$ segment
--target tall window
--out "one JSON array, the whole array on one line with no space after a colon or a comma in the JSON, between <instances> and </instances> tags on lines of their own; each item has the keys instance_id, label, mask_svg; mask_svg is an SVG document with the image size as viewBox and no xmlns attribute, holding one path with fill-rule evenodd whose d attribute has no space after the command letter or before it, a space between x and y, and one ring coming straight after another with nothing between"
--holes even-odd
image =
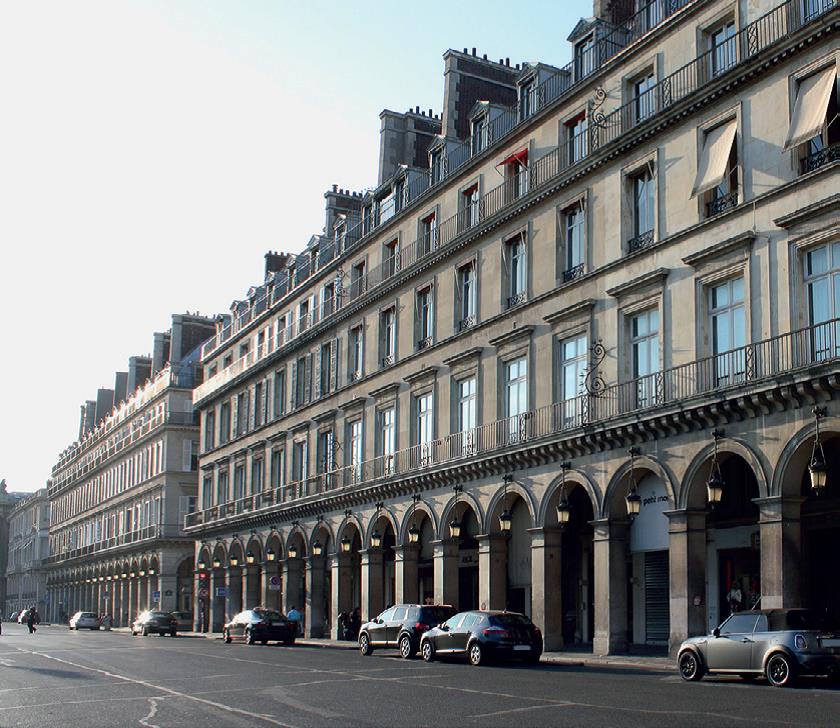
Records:
<instances>
[{"instance_id":1,"label":"tall window","mask_svg":"<svg viewBox=\"0 0 840 728\"><path fill-rule=\"evenodd\" d=\"M251 493L254 494L261 492L264 486L264 462L262 457L252 459L251 470Z\"/></svg>"},{"instance_id":2,"label":"tall window","mask_svg":"<svg viewBox=\"0 0 840 728\"><path fill-rule=\"evenodd\" d=\"M461 197L461 223L460 228L463 230L469 229L479 223L479 209L480 201L478 184L475 184L462 192Z\"/></svg>"},{"instance_id":3,"label":"tall window","mask_svg":"<svg viewBox=\"0 0 840 728\"><path fill-rule=\"evenodd\" d=\"M745 373L746 321L744 295L744 277L738 277L711 287L709 291L709 310L711 327L713 355L715 355L716 386L725 385L744 380Z\"/></svg>"},{"instance_id":4,"label":"tall window","mask_svg":"<svg viewBox=\"0 0 840 728\"><path fill-rule=\"evenodd\" d=\"M633 85L633 96L636 121L640 122L651 116L655 111L655 87L656 83L654 73L649 73L636 81Z\"/></svg>"},{"instance_id":5,"label":"tall window","mask_svg":"<svg viewBox=\"0 0 840 728\"><path fill-rule=\"evenodd\" d=\"M582 203L578 203L564 210L565 246L565 262L564 281L572 280L583 273L585 260L585 214Z\"/></svg>"},{"instance_id":6,"label":"tall window","mask_svg":"<svg viewBox=\"0 0 840 728\"><path fill-rule=\"evenodd\" d=\"M249 409L249 398L247 392L240 392L237 396L237 419L236 434L241 435L248 431Z\"/></svg>"},{"instance_id":7,"label":"tall window","mask_svg":"<svg viewBox=\"0 0 840 728\"><path fill-rule=\"evenodd\" d=\"M256 382L254 390L254 421L255 427L260 427L264 422L265 405L264 396L264 386L263 382Z\"/></svg>"},{"instance_id":8,"label":"tall window","mask_svg":"<svg viewBox=\"0 0 840 728\"><path fill-rule=\"evenodd\" d=\"M505 165L508 195L510 200L516 199L527 194L529 187L529 174L527 153L519 153Z\"/></svg>"},{"instance_id":9,"label":"tall window","mask_svg":"<svg viewBox=\"0 0 840 728\"><path fill-rule=\"evenodd\" d=\"M363 260L352 266L351 270L350 293L350 298L356 298L365 292L367 279L366 274L366 262Z\"/></svg>"},{"instance_id":10,"label":"tall window","mask_svg":"<svg viewBox=\"0 0 840 728\"><path fill-rule=\"evenodd\" d=\"M205 414L204 425L204 448L205 452L212 450L215 445L215 410L210 410Z\"/></svg>"},{"instance_id":11,"label":"tall window","mask_svg":"<svg viewBox=\"0 0 840 728\"><path fill-rule=\"evenodd\" d=\"M358 379L362 376L363 366L363 327L360 325L350 329L349 342L350 370L349 375L350 381L354 381Z\"/></svg>"},{"instance_id":12,"label":"tall window","mask_svg":"<svg viewBox=\"0 0 840 728\"><path fill-rule=\"evenodd\" d=\"M307 375L307 361L305 356L297 359L295 366L295 379L294 384L295 406L299 407L304 405L308 398Z\"/></svg>"},{"instance_id":13,"label":"tall window","mask_svg":"<svg viewBox=\"0 0 840 728\"><path fill-rule=\"evenodd\" d=\"M234 494L233 496L235 502L245 497L245 480L246 472L244 463L235 465L234 470Z\"/></svg>"},{"instance_id":14,"label":"tall window","mask_svg":"<svg viewBox=\"0 0 840 728\"><path fill-rule=\"evenodd\" d=\"M574 58L575 62L576 78L579 80L587 76L593 72L595 68L595 45L594 36L591 35L586 38L578 42L575 46Z\"/></svg>"},{"instance_id":15,"label":"tall window","mask_svg":"<svg viewBox=\"0 0 840 728\"><path fill-rule=\"evenodd\" d=\"M395 362L396 354L396 334L395 307L391 306L380 313L380 331L381 353L381 362L382 366L390 366Z\"/></svg>"},{"instance_id":16,"label":"tall window","mask_svg":"<svg viewBox=\"0 0 840 728\"><path fill-rule=\"evenodd\" d=\"M473 376L457 381L458 409L458 428L463 437L462 447L465 454L475 451L475 429L477 425L477 386L476 377Z\"/></svg>"},{"instance_id":17,"label":"tall window","mask_svg":"<svg viewBox=\"0 0 840 728\"><path fill-rule=\"evenodd\" d=\"M231 406L230 401L225 401L220 405L219 440L220 444L223 444L229 441L231 434Z\"/></svg>"},{"instance_id":18,"label":"tall window","mask_svg":"<svg viewBox=\"0 0 840 728\"><path fill-rule=\"evenodd\" d=\"M429 286L416 292L416 309L418 349L423 349L431 345L433 338L433 305L432 288Z\"/></svg>"},{"instance_id":19,"label":"tall window","mask_svg":"<svg viewBox=\"0 0 840 728\"><path fill-rule=\"evenodd\" d=\"M363 450L363 443L362 420L358 419L350 423L349 428L350 452L350 463L353 483L361 480L362 472Z\"/></svg>"},{"instance_id":20,"label":"tall window","mask_svg":"<svg viewBox=\"0 0 840 728\"><path fill-rule=\"evenodd\" d=\"M578 427L583 421L583 403L580 397L584 391L584 379L588 363L588 353L587 338L584 334L562 340L560 344L560 384L561 390L563 427Z\"/></svg>"},{"instance_id":21,"label":"tall window","mask_svg":"<svg viewBox=\"0 0 840 728\"><path fill-rule=\"evenodd\" d=\"M423 255L437 248L437 228L436 215L432 213L420 221L419 254Z\"/></svg>"},{"instance_id":22,"label":"tall window","mask_svg":"<svg viewBox=\"0 0 840 728\"><path fill-rule=\"evenodd\" d=\"M646 169L632 178L633 194L633 227L634 236L629 245L630 252L645 247L653 242L655 197L654 179L650 169Z\"/></svg>"},{"instance_id":23,"label":"tall window","mask_svg":"<svg viewBox=\"0 0 840 728\"><path fill-rule=\"evenodd\" d=\"M380 432L379 436L381 451L383 459L383 474L390 474L394 472L394 455L396 451L396 412L393 407L379 411L379 420Z\"/></svg>"},{"instance_id":24,"label":"tall window","mask_svg":"<svg viewBox=\"0 0 840 728\"><path fill-rule=\"evenodd\" d=\"M711 60L711 72L714 77L725 72L737 62L737 51L735 35L735 25L732 20L716 30L712 31L709 35L711 50L710 54Z\"/></svg>"},{"instance_id":25,"label":"tall window","mask_svg":"<svg viewBox=\"0 0 840 728\"><path fill-rule=\"evenodd\" d=\"M285 486L285 448L282 446L272 449L271 456L271 483L273 488L281 488Z\"/></svg>"},{"instance_id":26,"label":"tall window","mask_svg":"<svg viewBox=\"0 0 840 728\"><path fill-rule=\"evenodd\" d=\"M520 120L528 119L537 109L536 97L537 89L536 81L533 80L526 84L523 84L520 88Z\"/></svg>"},{"instance_id":27,"label":"tall window","mask_svg":"<svg viewBox=\"0 0 840 728\"><path fill-rule=\"evenodd\" d=\"M333 350L335 343L333 340L325 343L321 346L319 355L320 359L319 366L319 383L320 393L322 397L330 393L331 389L331 381Z\"/></svg>"},{"instance_id":28,"label":"tall window","mask_svg":"<svg viewBox=\"0 0 840 728\"><path fill-rule=\"evenodd\" d=\"M568 152L569 164L572 164L582 159L586 156L588 148L588 137L587 132L588 128L586 116L582 114L580 117L570 122L566 125L568 140Z\"/></svg>"},{"instance_id":29,"label":"tall window","mask_svg":"<svg viewBox=\"0 0 840 728\"><path fill-rule=\"evenodd\" d=\"M217 491L217 504L221 505L229 501L229 469L227 465L224 465L218 472L216 487Z\"/></svg>"},{"instance_id":30,"label":"tall window","mask_svg":"<svg viewBox=\"0 0 840 728\"><path fill-rule=\"evenodd\" d=\"M443 177L443 151L439 149L430 153L430 174L431 184L434 185L441 181Z\"/></svg>"},{"instance_id":31,"label":"tall window","mask_svg":"<svg viewBox=\"0 0 840 728\"><path fill-rule=\"evenodd\" d=\"M406 204L405 195L405 182L404 178L400 178L395 181L393 190L394 200L394 205L395 213L400 212Z\"/></svg>"},{"instance_id":32,"label":"tall window","mask_svg":"<svg viewBox=\"0 0 840 728\"><path fill-rule=\"evenodd\" d=\"M322 293L322 313L323 317L331 315L335 309L335 283L330 282L325 284Z\"/></svg>"},{"instance_id":33,"label":"tall window","mask_svg":"<svg viewBox=\"0 0 840 728\"><path fill-rule=\"evenodd\" d=\"M310 312L308 299L300 302L299 306L298 327L299 331L302 332L308 328L309 324L309 316Z\"/></svg>"},{"instance_id":34,"label":"tall window","mask_svg":"<svg viewBox=\"0 0 840 728\"><path fill-rule=\"evenodd\" d=\"M420 454L421 462L425 464L431 462L431 444L433 440L433 398L432 393L426 393L415 397L416 423L416 433L417 443L420 447Z\"/></svg>"},{"instance_id":35,"label":"tall window","mask_svg":"<svg viewBox=\"0 0 840 728\"><path fill-rule=\"evenodd\" d=\"M807 286L809 322L813 330L812 336L813 356L819 360L839 355L840 351L840 340L838 336L840 329L834 321L840 314L840 243L833 243L808 250L805 255L805 281Z\"/></svg>"},{"instance_id":36,"label":"tall window","mask_svg":"<svg viewBox=\"0 0 840 728\"><path fill-rule=\"evenodd\" d=\"M522 357L505 363L505 404L506 410L505 414L508 419L508 430L511 441L518 441L525 438L527 434L526 427L528 407L528 392L527 357Z\"/></svg>"},{"instance_id":37,"label":"tall window","mask_svg":"<svg viewBox=\"0 0 840 728\"><path fill-rule=\"evenodd\" d=\"M274 418L278 418L284 413L285 409L286 388L285 383L285 370L280 370L275 372L273 386L273 414Z\"/></svg>"},{"instance_id":38,"label":"tall window","mask_svg":"<svg viewBox=\"0 0 840 728\"><path fill-rule=\"evenodd\" d=\"M334 456L334 434L331 428L318 432L317 451L317 460L316 465L318 473L329 473L335 469Z\"/></svg>"},{"instance_id":39,"label":"tall window","mask_svg":"<svg viewBox=\"0 0 840 728\"><path fill-rule=\"evenodd\" d=\"M656 378L651 376L659 371L659 314L658 309L654 308L632 316L630 320L630 338L632 353L632 378L637 381L636 390L636 403L638 407L649 406L657 401L657 387Z\"/></svg>"},{"instance_id":40,"label":"tall window","mask_svg":"<svg viewBox=\"0 0 840 728\"><path fill-rule=\"evenodd\" d=\"M458 328L462 330L470 327L476 324L476 294L475 263L471 261L457 269L457 283Z\"/></svg>"},{"instance_id":41,"label":"tall window","mask_svg":"<svg viewBox=\"0 0 840 728\"><path fill-rule=\"evenodd\" d=\"M212 475L204 475L202 482L202 509L205 510L211 507L213 494L212 490L213 486L213 480Z\"/></svg>"},{"instance_id":42,"label":"tall window","mask_svg":"<svg viewBox=\"0 0 840 728\"><path fill-rule=\"evenodd\" d=\"M509 240L505 244L505 248L507 267L508 289L508 308L524 302L527 297L527 276L526 247L524 235L520 234Z\"/></svg>"},{"instance_id":43,"label":"tall window","mask_svg":"<svg viewBox=\"0 0 840 728\"><path fill-rule=\"evenodd\" d=\"M472 154L474 155L479 153L485 148L486 120L485 116L480 116L473 121L472 126Z\"/></svg>"},{"instance_id":44,"label":"tall window","mask_svg":"<svg viewBox=\"0 0 840 728\"><path fill-rule=\"evenodd\" d=\"M308 477L308 449L306 440L301 440L293 442L292 457L292 478L293 482L298 483L304 480Z\"/></svg>"},{"instance_id":45,"label":"tall window","mask_svg":"<svg viewBox=\"0 0 840 728\"><path fill-rule=\"evenodd\" d=\"M400 269L398 253L398 239L394 239L384 244L383 257L383 266L386 277L392 276Z\"/></svg>"}]
</instances>

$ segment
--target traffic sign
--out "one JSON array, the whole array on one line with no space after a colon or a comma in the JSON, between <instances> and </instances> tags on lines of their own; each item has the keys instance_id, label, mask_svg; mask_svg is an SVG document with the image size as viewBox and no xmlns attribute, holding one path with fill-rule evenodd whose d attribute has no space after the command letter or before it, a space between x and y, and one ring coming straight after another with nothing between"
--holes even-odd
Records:
<instances>
[{"instance_id":1,"label":"traffic sign","mask_svg":"<svg viewBox=\"0 0 840 728\"><path fill-rule=\"evenodd\" d=\"M158 590L156 590L152 592L152 600L155 601L159 601L161 597L161 592Z\"/></svg>"},{"instance_id":2,"label":"traffic sign","mask_svg":"<svg viewBox=\"0 0 840 728\"><path fill-rule=\"evenodd\" d=\"M269 578L269 583L268 587L270 591L277 591L281 590L281 578L278 576L273 576Z\"/></svg>"},{"instance_id":3,"label":"traffic sign","mask_svg":"<svg viewBox=\"0 0 840 728\"><path fill-rule=\"evenodd\" d=\"M207 598L209 595L209 590L205 587L201 587L198 591L198 596L201 598Z\"/></svg>"},{"instance_id":4,"label":"traffic sign","mask_svg":"<svg viewBox=\"0 0 840 728\"><path fill-rule=\"evenodd\" d=\"M227 588L225 587L216 587L216 596L219 597L226 597L227 595Z\"/></svg>"}]
</instances>

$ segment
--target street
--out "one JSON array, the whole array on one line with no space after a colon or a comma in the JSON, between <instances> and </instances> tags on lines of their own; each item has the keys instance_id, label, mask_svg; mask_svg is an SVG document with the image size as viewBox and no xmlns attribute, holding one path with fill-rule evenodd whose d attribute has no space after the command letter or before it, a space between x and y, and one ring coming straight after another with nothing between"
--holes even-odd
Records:
<instances>
[{"instance_id":1,"label":"street","mask_svg":"<svg viewBox=\"0 0 840 728\"><path fill-rule=\"evenodd\" d=\"M793 689L774 689L761 680L749 685L738 679L715 678L687 685L673 672L607 667L500 665L474 668L460 661L425 663L420 659L400 660L394 652L378 652L366 659L354 650L233 644L196 637L136 637L114 632L72 632L57 626L43 626L31 637L24 626L4 623L0 646L0 726L22 728L121 726L169 727L180 726L509 726L595 726L836 725L840 711L840 692L815 679Z\"/></svg>"}]
</instances>

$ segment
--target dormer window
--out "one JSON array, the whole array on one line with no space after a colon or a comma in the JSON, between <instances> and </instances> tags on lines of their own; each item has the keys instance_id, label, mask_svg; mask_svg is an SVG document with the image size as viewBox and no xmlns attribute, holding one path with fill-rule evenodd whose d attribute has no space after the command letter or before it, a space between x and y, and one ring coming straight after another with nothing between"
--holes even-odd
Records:
<instances>
[{"instance_id":1,"label":"dormer window","mask_svg":"<svg viewBox=\"0 0 840 728\"><path fill-rule=\"evenodd\" d=\"M576 79L580 80L591 74L595 68L595 46L594 35L591 35L578 42L575 46L575 52L574 57L575 63Z\"/></svg>"},{"instance_id":2,"label":"dormer window","mask_svg":"<svg viewBox=\"0 0 840 728\"><path fill-rule=\"evenodd\" d=\"M430 176L431 184L434 185L441 181L443 177L443 154L441 148L430 152Z\"/></svg>"},{"instance_id":3,"label":"dormer window","mask_svg":"<svg viewBox=\"0 0 840 728\"><path fill-rule=\"evenodd\" d=\"M394 210L396 214L401 211L405 205L405 180L401 178L395 181L393 190L394 200Z\"/></svg>"},{"instance_id":4,"label":"dormer window","mask_svg":"<svg viewBox=\"0 0 840 728\"><path fill-rule=\"evenodd\" d=\"M372 205L365 205L363 212L363 234L368 234L373 228L373 209Z\"/></svg>"},{"instance_id":5,"label":"dormer window","mask_svg":"<svg viewBox=\"0 0 840 728\"><path fill-rule=\"evenodd\" d=\"M534 78L525 83L520 86L520 97L519 101L520 121L526 119L532 115L537 109L536 97L537 91L536 79Z\"/></svg>"},{"instance_id":6,"label":"dormer window","mask_svg":"<svg viewBox=\"0 0 840 728\"><path fill-rule=\"evenodd\" d=\"M472 121L472 154L474 155L480 153L486 146L486 136L487 130L486 117L483 115Z\"/></svg>"}]
</instances>

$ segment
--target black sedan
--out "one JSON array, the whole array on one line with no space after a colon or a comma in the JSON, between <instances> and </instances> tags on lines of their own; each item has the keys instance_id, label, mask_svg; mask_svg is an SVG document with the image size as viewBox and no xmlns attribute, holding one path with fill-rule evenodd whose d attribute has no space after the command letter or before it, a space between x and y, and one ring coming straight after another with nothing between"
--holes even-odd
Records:
<instances>
[{"instance_id":1,"label":"black sedan","mask_svg":"<svg viewBox=\"0 0 840 728\"><path fill-rule=\"evenodd\" d=\"M453 655L466 654L471 664L477 666L495 657L517 657L531 663L537 663L542 653L543 643L541 632L527 616L515 612L497 611L470 611L457 614L442 624L426 632L421 639L420 650L424 660L430 662L438 655Z\"/></svg>"},{"instance_id":2,"label":"black sedan","mask_svg":"<svg viewBox=\"0 0 840 728\"><path fill-rule=\"evenodd\" d=\"M166 612L149 610L141 613L134 622L131 627L131 631L132 635L142 634L144 636L153 633L158 634L162 636L168 634L172 637L177 636L177 620L173 617L171 613Z\"/></svg>"},{"instance_id":3,"label":"black sedan","mask_svg":"<svg viewBox=\"0 0 840 728\"><path fill-rule=\"evenodd\" d=\"M223 627L223 639L226 644L235 639L243 639L249 646L258 642L266 645L269 640L281 642L287 645L294 645L297 626L296 622L290 621L278 611L259 607L241 612Z\"/></svg>"}]
</instances>

